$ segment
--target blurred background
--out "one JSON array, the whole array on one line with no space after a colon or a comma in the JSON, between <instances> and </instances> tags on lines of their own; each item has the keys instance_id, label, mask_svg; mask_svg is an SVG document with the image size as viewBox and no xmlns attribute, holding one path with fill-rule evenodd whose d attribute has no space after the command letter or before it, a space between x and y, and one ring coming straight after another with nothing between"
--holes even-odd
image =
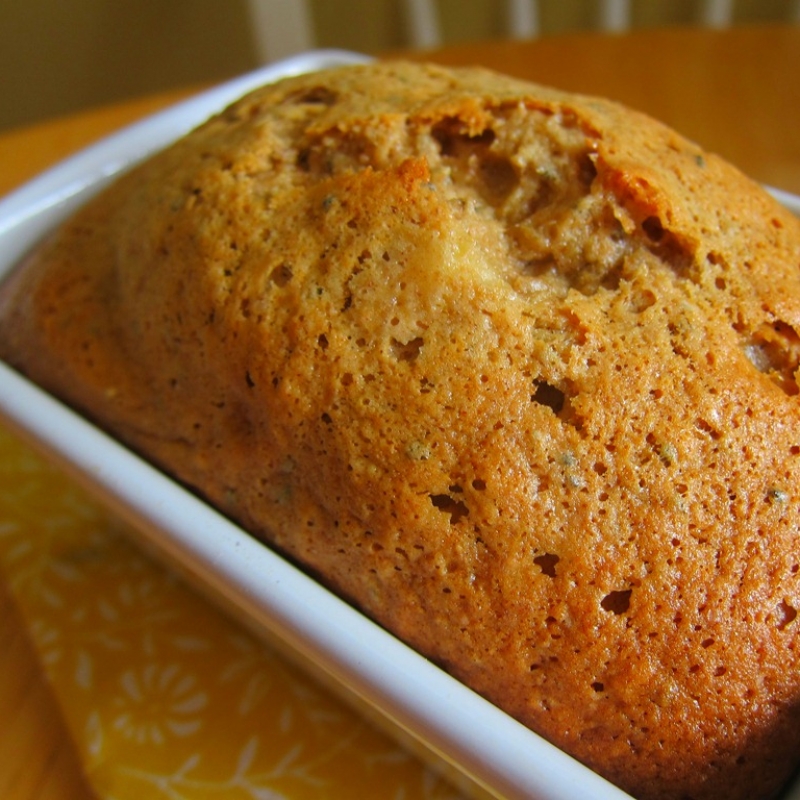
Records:
<instances>
[{"instance_id":1,"label":"blurred background","mask_svg":"<svg viewBox=\"0 0 800 800\"><path fill-rule=\"evenodd\" d=\"M258 66L260 58L247 0L0 0L0 129L13 128L88 107L184 86L201 86L228 78ZM316 45L347 48L371 54L399 49L407 45L403 5L395 0L309 0ZM497 0L438 0L442 37L445 43L499 37L503 35ZM596 3L591 0L540 0L540 33L546 36L595 27ZM632 24L639 27L693 23L695 0L632 0ZM734 0L733 24L765 22L787 16L794 0Z\"/></svg>"}]
</instances>

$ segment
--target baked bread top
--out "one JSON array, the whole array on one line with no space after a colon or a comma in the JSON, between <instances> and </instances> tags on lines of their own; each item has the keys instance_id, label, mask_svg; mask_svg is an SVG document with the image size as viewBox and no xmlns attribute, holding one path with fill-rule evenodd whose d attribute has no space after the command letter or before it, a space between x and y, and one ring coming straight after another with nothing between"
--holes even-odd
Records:
<instances>
[{"instance_id":1,"label":"baked bread top","mask_svg":"<svg viewBox=\"0 0 800 800\"><path fill-rule=\"evenodd\" d=\"M125 176L64 225L5 282L0 300L0 354L299 563L407 642L547 738L639 798L767 798L788 778L800 752L800 544L800 404L800 231L796 220L737 170L648 117L600 99L569 95L480 70L377 62L288 79L252 93Z\"/></svg>"}]
</instances>

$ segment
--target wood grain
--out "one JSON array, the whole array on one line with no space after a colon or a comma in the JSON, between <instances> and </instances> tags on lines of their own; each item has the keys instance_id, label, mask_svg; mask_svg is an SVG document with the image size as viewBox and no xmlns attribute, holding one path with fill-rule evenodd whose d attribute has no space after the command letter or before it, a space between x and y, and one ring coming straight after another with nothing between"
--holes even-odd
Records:
<instances>
[{"instance_id":1,"label":"wood grain","mask_svg":"<svg viewBox=\"0 0 800 800\"><path fill-rule=\"evenodd\" d=\"M93 796L86 780L78 757L25 626L5 586L0 583L0 796L6 800L90 800Z\"/></svg>"}]
</instances>

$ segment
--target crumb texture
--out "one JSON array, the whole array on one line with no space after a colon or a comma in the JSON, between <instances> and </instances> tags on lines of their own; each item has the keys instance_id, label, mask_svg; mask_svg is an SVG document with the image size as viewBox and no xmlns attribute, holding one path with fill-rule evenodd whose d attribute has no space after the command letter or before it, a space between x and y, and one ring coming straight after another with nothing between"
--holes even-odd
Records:
<instances>
[{"instance_id":1,"label":"crumb texture","mask_svg":"<svg viewBox=\"0 0 800 800\"><path fill-rule=\"evenodd\" d=\"M116 183L39 248L5 284L0 301L0 355L93 418L317 576L380 623L545 737L642 800L770 798L790 775L800 752L800 404L800 232L797 222L737 170L645 116L602 100L564 94L482 71L381 62L286 80L248 95Z\"/></svg>"}]
</instances>

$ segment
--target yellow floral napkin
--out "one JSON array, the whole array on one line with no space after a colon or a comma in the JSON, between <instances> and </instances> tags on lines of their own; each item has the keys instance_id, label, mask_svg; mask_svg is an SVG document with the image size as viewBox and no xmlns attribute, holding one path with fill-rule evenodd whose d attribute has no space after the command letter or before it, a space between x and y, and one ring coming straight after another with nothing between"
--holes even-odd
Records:
<instances>
[{"instance_id":1,"label":"yellow floral napkin","mask_svg":"<svg viewBox=\"0 0 800 800\"><path fill-rule=\"evenodd\" d=\"M0 425L0 570L25 620L97 796L111 800L181 800L210 799L287 800L359 798L458 800L451 786L290 665L134 546L122 523L5 428Z\"/></svg>"}]
</instances>

